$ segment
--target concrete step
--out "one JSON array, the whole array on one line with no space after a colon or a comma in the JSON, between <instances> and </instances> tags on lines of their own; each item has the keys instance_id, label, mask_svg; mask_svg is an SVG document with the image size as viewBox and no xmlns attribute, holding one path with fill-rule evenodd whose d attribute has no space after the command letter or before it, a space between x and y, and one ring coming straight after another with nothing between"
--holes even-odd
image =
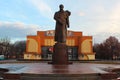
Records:
<instances>
[{"instance_id":1,"label":"concrete step","mask_svg":"<svg viewBox=\"0 0 120 80\"><path fill-rule=\"evenodd\" d=\"M100 76L99 76L96 74L83 74L85 75L81 74L52 74L38 75L39 74L36 75L32 74L34 75L30 74L22 74L21 76L21 80L101 80Z\"/></svg>"}]
</instances>

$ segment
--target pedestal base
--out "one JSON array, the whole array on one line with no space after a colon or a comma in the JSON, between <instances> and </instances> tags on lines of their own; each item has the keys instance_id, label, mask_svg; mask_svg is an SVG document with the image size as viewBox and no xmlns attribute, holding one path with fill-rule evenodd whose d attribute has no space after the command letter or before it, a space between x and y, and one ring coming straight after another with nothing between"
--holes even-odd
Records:
<instances>
[{"instance_id":1,"label":"pedestal base","mask_svg":"<svg viewBox=\"0 0 120 80\"><path fill-rule=\"evenodd\" d=\"M68 58L67 47L65 43L56 43L54 46L54 51L52 59L52 64L61 64L59 65L64 64L70 64L68 62Z\"/></svg>"}]
</instances>

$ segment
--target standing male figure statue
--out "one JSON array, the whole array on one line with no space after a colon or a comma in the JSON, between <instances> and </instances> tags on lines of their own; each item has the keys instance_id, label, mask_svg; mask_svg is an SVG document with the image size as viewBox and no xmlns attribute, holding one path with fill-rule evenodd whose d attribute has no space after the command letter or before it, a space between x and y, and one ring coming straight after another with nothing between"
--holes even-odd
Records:
<instances>
[{"instance_id":1,"label":"standing male figure statue","mask_svg":"<svg viewBox=\"0 0 120 80\"><path fill-rule=\"evenodd\" d=\"M64 43L66 43L67 31L67 27L69 27L69 17L71 13L69 11L65 11L63 10L64 6L62 4L59 6L60 10L59 11L55 13L54 18L56 21L55 33L55 37L54 37L56 42L54 46L54 51L52 57L52 63L55 64L61 64L59 65L64 64L68 64L68 60L67 45Z\"/></svg>"},{"instance_id":2,"label":"standing male figure statue","mask_svg":"<svg viewBox=\"0 0 120 80\"><path fill-rule=\"evenodd\" d=\"M67 27L69 27L69 17L71 13L72 12L66 11L65 12L63 8L65 7L61 4L59 7L61 9L59 11L55 13L54 18L56 21L55 34L55 41L59 43L66 43L67 31Z\"/></svg>"}]
</instances>

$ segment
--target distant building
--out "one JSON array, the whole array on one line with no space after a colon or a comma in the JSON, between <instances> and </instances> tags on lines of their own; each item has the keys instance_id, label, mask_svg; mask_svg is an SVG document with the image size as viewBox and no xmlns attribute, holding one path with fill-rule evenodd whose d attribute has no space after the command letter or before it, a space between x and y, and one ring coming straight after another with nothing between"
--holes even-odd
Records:
<instances>
[{"instance_id":1,"label":"distant building","mask_svg":"<svg viewBox=\"0 0 120 80\"><path fill-rule=\"evenodd\" d=\"M54 30L49 30L47 31L37 31L37 35L28 35L27 37L26 52L24 55L24 59L36 59L34 60L39 59L52 59L53 47L54 43L55 45L54 38ZM69 60L95 60L95 55L93 51L92 42L92 36L84 36L83 37L82 32L72 31L68 31L66 45L67 43L68 48Z\"/></svg>"}]
</instances>

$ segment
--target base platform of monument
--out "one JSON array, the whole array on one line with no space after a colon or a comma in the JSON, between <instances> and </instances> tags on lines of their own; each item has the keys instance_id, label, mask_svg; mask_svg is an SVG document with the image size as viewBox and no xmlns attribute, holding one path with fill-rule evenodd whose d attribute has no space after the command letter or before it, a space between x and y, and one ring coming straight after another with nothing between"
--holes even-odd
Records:
<instances>
[{"instance_id":1,"label":"base platform of monument","mask_svg":"<svg viewBox=\"0 0 120 80\"><path fill-rule=\"evenodd\" d=\"M1 64L1 66L0 67L9 69L9 72L5 73L4 74L4 80L117 80L118 74L110 72L104 70L104 68L113 67L114 65L95 64L87 63L74 63L71 65L52 65L45 63L29 63L25 64ZM120 67L119 65L118 67Z\"/></svg>"},{"instance_id":2,"label":"base platform of monument","mask_svg":"<svg viewBox=\"0 0 120 80\"><path fill-rule=\"evenodd\" d=\"M54 50L52 58L52 64L58 64L62 65L69 64L68 59L67 45L64 43L55 43L54 48Z\"/></svg>"}]
</instances>

